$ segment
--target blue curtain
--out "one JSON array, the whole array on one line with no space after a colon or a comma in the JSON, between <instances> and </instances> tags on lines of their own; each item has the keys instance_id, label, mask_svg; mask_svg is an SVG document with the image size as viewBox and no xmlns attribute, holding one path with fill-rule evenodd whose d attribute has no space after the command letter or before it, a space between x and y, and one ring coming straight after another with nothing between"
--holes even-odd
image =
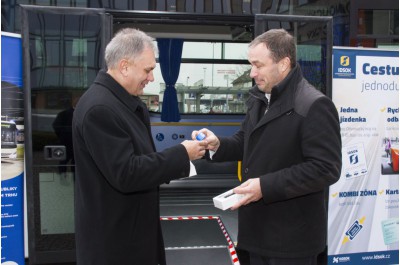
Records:
<instances>
[{"instance_id":1,"label":"blue curtain","mask_svg":"<svg viewBox=\"0 0 400 265\"><path fill-rule=\"evenodd\" d=\"M180 120L180 115L178 106L177 95L175 85L179 75L181 60L183 44L183 39L157 39L157 41L159 52L159 61L162 74L166 87L164 94L163 101L161 116L161 120L167 122L176 122Z\"/></svg>"}]
</instances>

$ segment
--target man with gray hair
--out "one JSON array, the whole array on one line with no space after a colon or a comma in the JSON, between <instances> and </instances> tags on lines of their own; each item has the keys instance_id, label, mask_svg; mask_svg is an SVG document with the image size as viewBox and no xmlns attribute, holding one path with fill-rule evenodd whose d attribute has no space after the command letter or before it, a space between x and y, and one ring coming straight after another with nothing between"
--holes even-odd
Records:
<instances>
[{"instance_id":1,"label":"man with gray hair","mask_svg":"<svg viewBox=\"0 0 400 265\"><path fill-rule=\"evenodd\" d=\"M150 265L165 264L165 253L160 222L159 197L159 185L174 179L189 176L190 161L201 158L205 152L205 141L186 141L157 153L152 137L148 110L139 97L148 83L154 81L153 71L156 66L155 49L152 38L138 30L126 28L118 32L106 47L105 58L108 70L99 72L94 82L81 98L75 110L73 120L73 137L76 166L75 199L75 229L77 265L100 265L133 264Z\"/></svg>"}]
</instances>

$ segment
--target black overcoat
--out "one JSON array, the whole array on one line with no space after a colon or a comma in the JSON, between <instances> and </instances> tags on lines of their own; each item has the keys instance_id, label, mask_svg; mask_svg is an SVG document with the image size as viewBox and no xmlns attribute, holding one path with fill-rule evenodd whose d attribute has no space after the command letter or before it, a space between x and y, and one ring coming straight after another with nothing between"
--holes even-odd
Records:
<instances>
[{"instance_id":1,"label":"black overcoat","mask_svg":"<svg viewBox=\"0 0 400 265\"><path fill-rule=\"evenodd\" d=\"M341 144L340 127L337 111L332 101L313 87L303 77L300 69L297 65L285 79L272 90L269 108L265 115L258 120L261 107L266 96L255 87L251 91L248 103L248 111L239 131L231 137L221 137L219 149L212 158L217 161L228 160L242 160L242 178L244 182L250 178L260 178L261 188L263 196L261 200L239 208L239 220L238 247L264 256L292 258L316 255L325 249L327 236L327 197L328 187L339 179L341 170Z\"/></svg>"},{"instance_id":2,"label":"black overcoat","mask_svg":"<svg viewBox=\"0 0 400 265\"><path fill-rule=\"evenodd\" d=\"M76 161L75 206L75 228L77 265L150 264L165 264L165 255L160 223L159 202L159 185L173 179L189 176L189 158L185 148L180 144L157 153L151 136L148 112L140 98L132 96L104 71L100 71L94 83L81 98L74 113L73 127L74 152Z\"/></svg>"}]
</instances>

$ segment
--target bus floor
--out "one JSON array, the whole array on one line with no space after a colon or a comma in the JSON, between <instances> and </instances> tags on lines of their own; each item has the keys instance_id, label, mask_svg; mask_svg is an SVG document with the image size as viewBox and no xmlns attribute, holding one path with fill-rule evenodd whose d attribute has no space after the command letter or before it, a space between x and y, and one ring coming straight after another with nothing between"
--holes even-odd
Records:
<instances>
[{"instance_id":1,"label":"bus floor","mask_svg":"<svg viewBox=\"0 0 400 265\"><path fill-rule=\"evenodd\" d=\"M234 263L233 260L238 257L230 254L232 251L237 252L235 248L237 240L237 211L228 210L224 211L214 207L212 198L226 191L226 187L214 189L161 189L160 196L160 212L164 241L166 252L167 264L175 265L192 264L190 265L205 264L211 265L238 264L247 265L241 261Z\"/></svg>"},{"instance_id":2,"label":"bus floor","mask_svg":"<svg viewBox=\"0 0 400 265\"><path fill-rule=\"evenodd\" d=\"M201 250L196 254L192 251L187 254L190 260L180 261L179 259L175 260L177 255L173 252L178 252L172 248L179 246L189 245L195 242L205 243L222 242L218 240L218 229L214 229L210 226L206 225L201 226L195 217L200 217L204 218L211 217L219 217L234 245L238 258L238 262L234 264L246 265L250 265L249 256L247 252L236 247L238 228L238 211L227 210L223 211L213 206L212 198L227 190L223 189L209 190L206 192L195 192L191 191L177 192L161 192L160 201L160 209L161 219L168 218L174 218L180 220L195 218L191 225L184 224L184 222L180 222L173 225L166 225L168 221L162 222L162 226L166 250L167 264L171 265L192 264L190 265L204 264L211 265L216 264L220 265L227 264L232 264L232 261L226 263L218 261L212 253L205 251L205 256L208 255L211 259L197 263ZM327 265L327 250L326 250L318 256L318 265ZM181 255L187 250L181 250ZM172 247L168 246L172 241Z\"/></svg>"}]
</instances>

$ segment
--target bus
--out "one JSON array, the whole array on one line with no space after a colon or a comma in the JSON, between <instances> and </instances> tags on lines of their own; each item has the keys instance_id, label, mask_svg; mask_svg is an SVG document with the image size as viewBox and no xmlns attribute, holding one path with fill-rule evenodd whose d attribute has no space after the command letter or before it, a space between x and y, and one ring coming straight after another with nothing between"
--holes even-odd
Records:
<instances>
[{"instance_id":1,"label":"bus","mask_svg":"<svg viewBox=\"0 0 400 265\"><path fill-rule=\"evenodd\" d=\"M171 103L165 95L168 88L161 70L164 66L158 62L154 71L155 81L147 86L142 100L149 106L152 134L158 151L190 138L192 130L207 127L219 135L231 135L239 128L245 114L248 91L253 85L249 72L250 67L246 58L247 45L254 37L271 28L285 28L296 37L298 60L308 81L325 94L331 95L332 46L398 47L398 1L380 0L378 6L374 0L306 0L293 1L235 0L175 0L169 1L159 0L99 1L81 0L58 1L7 0L2 2L2 31L21 33L23 42L25 118L25 146L26 180L28 200L29 264L75 263L75 251L73 213L73 192L74 164L65 165L55 158L47 159L43 151L56 147L67 148L66 144L61 142L54 129L53 124L58 114L70 108L91 84L99 70L104 67L104 48L115 32L124 27L133 27L141 29L153 37L161 53L165 42L181 43L182 51L179 74L171 92L176 98L175 112L165 111ZM213 205L212 198L240 184L238 173L240 165L236 162L208 164L202 160L196 162L197 176L174 181L160 187L160 206L162 217L219 216L234 244L237 239L237 212L217 210ZM70 124L64 124L65 131L70 130ZM172 248L167 253L167 258L171 258ZM170 231L166 227L166 238ZM233 260L228 260L226 264L232 264ZM208 235L204 229L204 238Z\"/></svg>"}]
</instances>

